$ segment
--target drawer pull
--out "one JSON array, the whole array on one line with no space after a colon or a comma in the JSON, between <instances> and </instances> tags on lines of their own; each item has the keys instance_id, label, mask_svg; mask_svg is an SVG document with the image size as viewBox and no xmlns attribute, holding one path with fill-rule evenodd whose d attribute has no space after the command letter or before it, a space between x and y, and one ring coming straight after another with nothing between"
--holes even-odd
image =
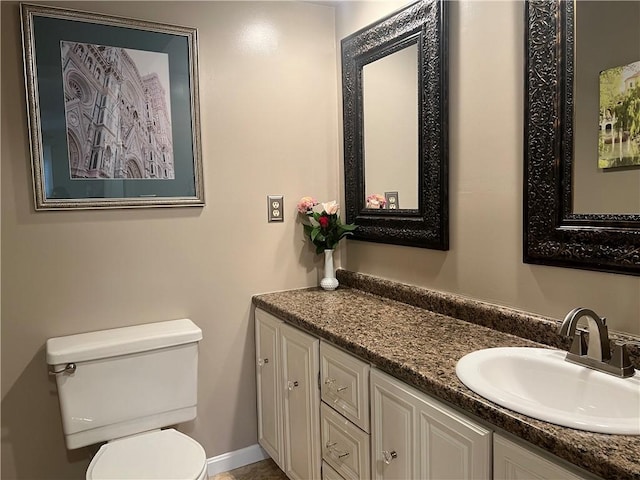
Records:
<instances>
[{"instance_id":1,"label":"drawer pull","mask_svg":"<svg viewBox=\"0 0 640 480\"><path fill-rule=\"evenodd\" d=\"M262 367L264 365L269 363L269 359L267 358L263 358L265 359L259 358L257 364L258 362L258 366Z\"/></svg>"},{"instance_id":2,"label":"drawer pull","mask_svg":"<svg viewBox=\"0 0 640 480\"><path fill-rule=\"evenodd\" d=\"M299 386L299 382L297 381L288 381L287 383L287 387L289 391L292 391L294 388Z\"/></svg>"},{"instance_id":3,"label":"drawer pull","mask_svg":"<svg viewBox=\"0 0 640 480\"><path fill-rule=\"evenodd\" d=\"M350 452L340 451L334 448L337 443L335 442L331 442L327 441L326 444L326 448L328 449L330 454L340 459L344 458L350 455Z\"/></svg>"},{"instance_id":4,"label":"drawer pull","mask_svg":"<svg viewBox=\"0 0 640 480\"><path fill-rule=\"evenodd\" d=\"M337 393L340 393L350 387L348 386L335 386L335 382L336 380L332 378L327 378L324 383L328 386L330 391L333 390Z\"/></svg>"},{"instance_id":5,"label":"drawer pull","mask_svg":"<svg viewBox=\"0 0 640 480\"><path fill-rule=\"evenodd\" d=\"M397 453L395 450L391 451L386 451L386 450L382 452L385 465L386 464L390 464L393 460L397 458Z\"/></svg>"}]
</instances>

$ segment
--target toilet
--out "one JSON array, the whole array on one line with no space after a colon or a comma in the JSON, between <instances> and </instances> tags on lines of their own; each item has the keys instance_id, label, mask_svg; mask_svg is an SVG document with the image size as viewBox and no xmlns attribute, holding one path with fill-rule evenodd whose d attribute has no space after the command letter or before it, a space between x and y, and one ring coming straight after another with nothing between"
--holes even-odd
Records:
<instances>
[{"instance_id":1,"label":"toilet","mask_svg":"<svg viewBox=\"0 0 640 480\"><path fill-rule=\"evenodd\" d=\"M86 472L86 480L138 479L161 480L202 480L208 477L205 450L193 439L169 426L196 418L197 391L198 342L202 339L202 331L188 318L79 334L48 339L46 346L46 356L50 372L56 379L64 435L67 448L72 449L104 442L92 460Z\"/></svg>"}]
</instances>

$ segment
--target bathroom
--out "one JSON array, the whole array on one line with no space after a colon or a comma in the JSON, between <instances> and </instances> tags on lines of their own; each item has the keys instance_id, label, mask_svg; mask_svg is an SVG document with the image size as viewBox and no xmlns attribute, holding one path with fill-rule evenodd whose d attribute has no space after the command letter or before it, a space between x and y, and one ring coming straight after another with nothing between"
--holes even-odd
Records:
<instances>
[{"instance_id":1,"label":"bathroom","mask_svg":"<svg viewBox=\"0 0 640 480\"><path fill-rule=\"evenodd\" d=\"M20 25L19 1L1 2L2 69L2 479L83 478L92 450L66 450L63 439L54 382L48 377L44 345L48 338L76 333L188 317L204 331L199 348L198 418L179 427L203 446L209 459L257 444L254 326L251 298L253 294L318 285L322 261L304 237L294 205L307 194L323 201L344 201L340 59L340 40L408 2L373 2L43 2L50 5L197 28L202 160L206 207L55 211L34 211ZM586 306L607 317L610 330L640 335L640 278L629 275L529 264L522 262L523 239L524 31L524 2L463 0L449 3L449 251L348 240L339 245L335 262L342 268L559 319L576 306ZM267 223L266 195L284 195L284 222ZM500 123L486 121L487 112Z\"/></svg>"}]
</instances>

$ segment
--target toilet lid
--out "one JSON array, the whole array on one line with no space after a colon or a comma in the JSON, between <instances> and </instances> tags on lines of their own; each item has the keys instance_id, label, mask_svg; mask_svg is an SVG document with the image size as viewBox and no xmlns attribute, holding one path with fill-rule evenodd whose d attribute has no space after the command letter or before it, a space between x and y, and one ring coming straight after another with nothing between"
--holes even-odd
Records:
<instances>
[{"instance_id":1,"label":"toilet lid","mask_svg":"<svg viewBox=\"0 0 640 480\"><path fill-rule=\"evenodd\" d=\"M166 429L128 437L110 442L102 446L92 460L87 471L86 478L90 480L122 480L126 479L167 480L196 480L206 467L206 458L204 450L201 445L189 437L173 429Z\"/></svg>"}]
</instances>

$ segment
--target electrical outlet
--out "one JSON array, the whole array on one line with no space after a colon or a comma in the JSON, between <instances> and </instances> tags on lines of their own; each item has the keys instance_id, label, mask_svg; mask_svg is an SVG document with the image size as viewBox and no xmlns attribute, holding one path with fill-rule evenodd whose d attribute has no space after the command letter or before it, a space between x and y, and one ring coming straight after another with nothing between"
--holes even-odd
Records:
<instances>
[{"instance_id":1,"label":"electrical outlet","mask_svg":"<svg viewBox=\"0 0 640 480\"><path fill-rule=\"evenodd\" d=\"M284 203L284 199L283 195L267 195L268 205L268 222L280 222L284 221L283 212Z\"/></svg>"},{"instance_id":2,"label":"electrical outlet","mask_svg":"<svg viewBox=\"0 0 640 480\"><path fill-rule=\"evenodd\" d=\"M399 209L399 199L398 192L396 191L394 192L386 192L384 193L386 201L387 201L386 208L389 209Z\"/></svg>"}]
</instances>

